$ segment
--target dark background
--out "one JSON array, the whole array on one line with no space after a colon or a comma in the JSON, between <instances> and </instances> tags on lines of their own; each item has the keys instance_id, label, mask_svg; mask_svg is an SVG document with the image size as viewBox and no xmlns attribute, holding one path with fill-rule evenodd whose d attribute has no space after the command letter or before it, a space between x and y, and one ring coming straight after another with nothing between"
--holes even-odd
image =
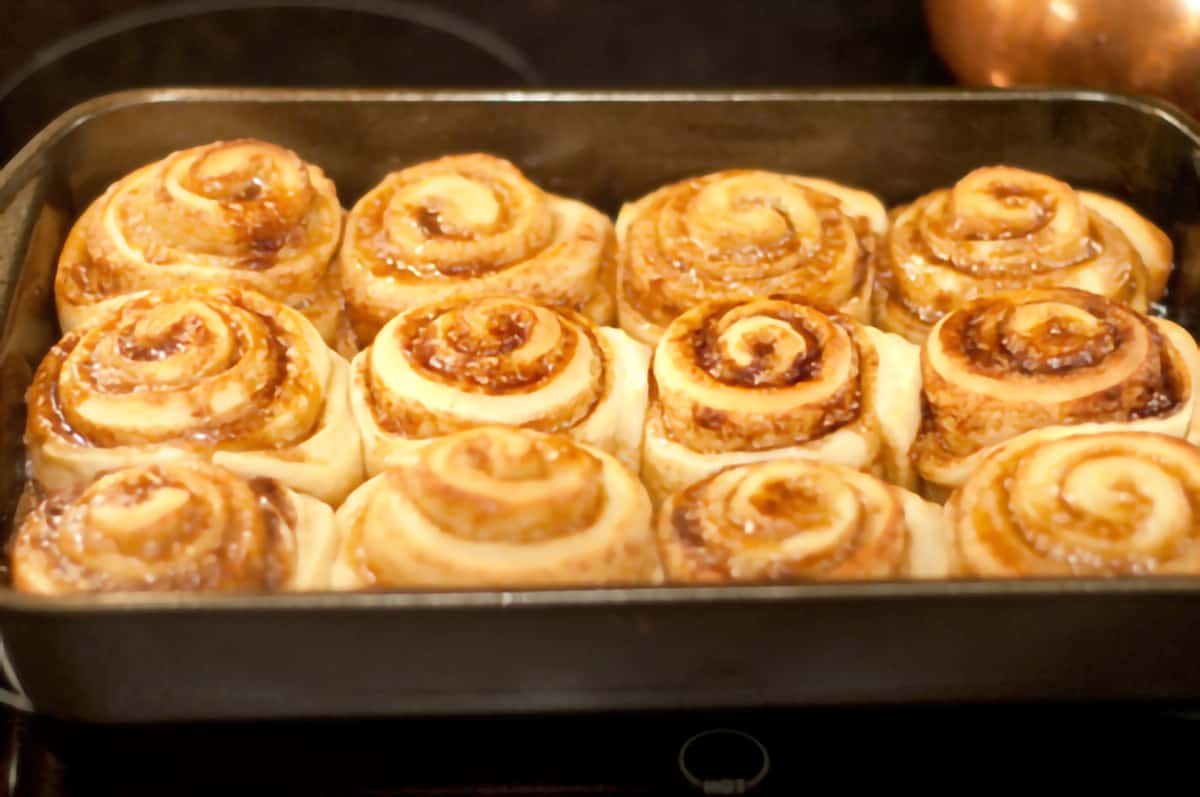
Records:
<instances>
[{"instance_id":1,"label":"dark background","mask_svg":"<svg viewBox=\"0 0 1200 797\"><path fill-rule=\"evenodd\" d=\"M485 0L309 2L138 2L134 0L0 0L0 161L8 159L28 138L61 111L89 97L124 88L166 85L596 87L739 87L949 83L950 77L931 50L919 0L645 0Z\"/></svg>"}]
</instances>

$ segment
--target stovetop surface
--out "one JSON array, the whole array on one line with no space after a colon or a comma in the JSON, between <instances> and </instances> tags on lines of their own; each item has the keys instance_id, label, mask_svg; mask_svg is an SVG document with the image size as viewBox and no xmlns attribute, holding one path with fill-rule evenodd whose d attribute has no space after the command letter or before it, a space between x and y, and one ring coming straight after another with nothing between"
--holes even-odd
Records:
<instances>
[{"instance_id":1,"label":"stovetop surface","mask_svg":"<svg viewBox=\"0 0 1200 797\"><path fill-rule=\"evenodd\" d=\"M1187 747L1197 734L1197 715L1175 708L1093 706L864 709L860 708L512 718L470 718L349 722L242 723L214 725L116 727L81 726L7 713L2 716L4 752L0 757L0 793L14 796L113 794L140 796L241 794L320 795L577 795L726 793L798 795L810 791L820 773L851 785L947 780L949 763L979 765L975 781L1024 780L1035 759L1078 782L1146 770L1166 753L1160 745L1147 757L1149 741L1168 736ZM1074 748L1086 743L1093 751L1077 759Z\"/></svg>"}]
</instances>

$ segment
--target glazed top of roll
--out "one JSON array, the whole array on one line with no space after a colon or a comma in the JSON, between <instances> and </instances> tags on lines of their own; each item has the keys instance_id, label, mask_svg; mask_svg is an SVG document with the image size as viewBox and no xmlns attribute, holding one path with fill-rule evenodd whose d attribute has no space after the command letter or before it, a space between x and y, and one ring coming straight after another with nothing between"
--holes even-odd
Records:
<instances>
[{"instance_id":1,"label":"glazed top of roll","mask_svg":"<svg viewBox=\"0 0 1200 797\"><path fill-rule=\"evenodd\" d=\"M306 296L316 291L334 255L341 234L342 212L333 183L317 168L292 151L263 141L241 138L178 151L119 180L90 206L74 227L60 259L56 287L61 302L80 306L134 291L166 286L165 280L202 280L234 284L259 290L298 308Z\"/></svg>"},{"instance_id":2,"label":"glazed top of roll","mask_svg":"<svg viewBox=\"0 0 1200 797\"><path fill-rule=\"evenodd\" d=\"M696 451L715 452L777 448L816 439L857 420L863 408L863 382L873 377L874 354L862 325L835 312L818 308L792 296L781 295L763 299L710 301L682 315L671 324L655 352L653 370L663 425L670 438Z\"/></svg>"},{"instance_id":3,"label":"glazed top of roll","mask_svg":"<svg viewBox=\"0 0 1200 797\"><path fill-rule=\"evenodd\" d=\"M693 581L787 581L792 580L882 578L909 574L912 540L901 490L850 468L813 460L791 459L729 467L678 492L666 501L659 517L658 532L664 547L669 579ZM928 559L945 558L945 552L921 552Z\"/></svg>"},{"instance_id":4,"label":"glazed top of roll","mask_svg":"<svg viewBox=\"0 0 1200 797\"><path fill-rule=\"evenodd\" d=\"M450 300L416 308L390 321L357 362L369 408L382 430L405 437L422 438L450 433L485 418L527 426L546 432L559 432L573 427L590 414L617 375L610 373L605 347L591 322L571 310L552 308L521 297L491 296L467 300ZM527 400L532 393L542 393L538 402Z\"/></svg>"},{"instance_id":5,"label":"glazed top of roll","mask_svg":"<svg viewBox=\"0 0 1200 797\"><path fill-rule=\"evenodd\" d=\"M424 516L433 519L442 531L460 539L484 542L536 543L566 537L592 526L602 513L606 495L602 461L593 452L565 438L496 427L485 427L442 439L424 450L415 466L391 470L388 477L397 481Z\"/></svg>"},{"instance_id":6,"label":"glazed top of roll","mask_svg":"<svg viewBox=\"0 0 1200 797\"><path fill-rule=\"evenodd\" d=\"M926 430L935 433L917 445L922 449L934 446L944 454L960 456L1042 426L1090 421L1126 421L1167 416L1191 400L1194 359L1173 338L1178 328L1163 320L1149 318L1127 307L1083 291L1061 288L1039 288L1007 292L969 302L943 319L925 342L922 353L924 389L928 404Z\"/></svg>"},{"instance_id":7,"label":"glazed top of roll","mask_svg":"<svg viewBox=\"0 0 1200 797\"><path fill-rule=\"evenodd\" d=\"M41 362L28 394L27 444L35 445L53 439L79 446L107 448L126 445L171 444L200 449L251 450L285 448L303 441L319 426L334 355L311 324L296 311L249 290L199 285L134 294L96 321L65 335Z\"/></svg>"},{"instance_id":8,"label":"glazed top of roll","mask_svg":"<svg viewBox=\"0 0 1200 797\"><path fill-rule=\"evenodd\" d=\"M1070 185L1043 174L1009 167L996 166L977 169L959 180L953 188L934 191L896 210L879 272L895 310L912 317L912 323L930 325L963 301L989 294L996 289L1061 285L1087 290L1145 311L1164 291L1171 267L1172 247L1165 234L1130 208L1110 198L1073 189ZM888 311L882 321L888 326Z\"/></svg>"},{"instance_id":9,"label":"glazed top of roll","mask_svg":"<svg viewBox=\"0 0 1200 797\"><path fill-rule=\"evenodd\" d=\"M869 290L871 260L876 238L885 232L887 221L884 207L873 195L824 180L752 170L728 170L668 185L623 208L616 226L620 242L621 298L650 323L662 327L699 301L730 296L793 293L833 306L840 306Z\"/></svg>"},{"instance_id":10,"label":"glazed top of roll","mask_svg":"<svg viewBox=\"0 0 1200 797\"><path fill-rule=\"evenodd\" d=\"M342 279L349 301L348 311L361 340L368 340L394 313L428 302L459 295L466 282L486 281L486 292L521 293L580 310L599 286L601 265L611 246L611 224L605 216L584 204L544 192L510 162L484 153L447 156L392 172L354 205L341 249Z\"/></svg>"},{"instance_id":11,"label":"glazed top of roll","mask_svg":"<svg viewBox=\"0 0 1200 797\"><path fill-rule=\"evenodd\" d=\"M14 586L20 590L50 594L90 592L175 590L240 592L280 590L292 577L297 563L296 508L285 489L269 479L246 480L224 469L201 461L131 467L107 473L88 485L50 494L34 504L17 531L12 557Z\"/></svg>"},{"instance_id":12,"label":"glazed top of roll","mask_svg":"<svg viewBox=\"0 0 1200 797\"><path fill-rule=\"evenodd\" d=\"M1168 436L1140 432L1080 433L1063 427L1027 433L994 451L951 498L947 508L965 568L973 574L985 576L1200 574L1200 449Z\"/></svg>"},{"instance_id":13,"label":"glazed top of roll","mask_svg":"<svg viewBox=\"0 0 1200 797\"><path fill-rule=\"evenodd\" d=\"M356 586L560 584L650 580L659 569L649 528L651 503L634 475L611 456L563 437L519 428L485 426L436 439L421 449L414 462L388 470L360 487L338 511L345 551L335 581Z\"/></svg>"}]
</instances>

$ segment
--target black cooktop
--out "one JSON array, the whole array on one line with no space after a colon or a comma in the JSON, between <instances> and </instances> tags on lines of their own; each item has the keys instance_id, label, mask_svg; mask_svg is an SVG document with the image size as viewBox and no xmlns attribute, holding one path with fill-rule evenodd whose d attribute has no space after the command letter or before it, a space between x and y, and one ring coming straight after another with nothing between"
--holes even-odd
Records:
<instances>
[{"instance_id":1,"label":"black cooktop","mask_svg":"<svg viewBox=\"0 0 1200 797\"><path fill-rule=\"evenodd\" d=\"M6 714L0 722L7 744L0 758L0 795L27 796L115 794L143 797L170 795L447 795L775 794L796 795L813 792L820 780L831 779L853 789L880 783L893 787L959 783L950 766L967 764L976 771L969 782L1034 782L1034 768L1048 768L1077 784L1122 773L1150 774L1174 754L1153 742L1169 731L1176 742L1192 740L1200 726L1186 711L1149 708L1078 706L1057 707L842 709L508 718L138 727L84 727ZM1091 749L1083 755L1073 752L1082 743Z\"/></svg>"}]
</instances>

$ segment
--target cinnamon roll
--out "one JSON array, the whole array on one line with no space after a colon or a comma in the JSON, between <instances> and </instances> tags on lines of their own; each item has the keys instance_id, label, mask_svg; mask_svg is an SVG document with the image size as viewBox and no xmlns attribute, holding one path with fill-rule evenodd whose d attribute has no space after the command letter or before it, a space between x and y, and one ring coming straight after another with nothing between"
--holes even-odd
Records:
<instances>
[{"instance_id":1,"label":"cinnamon roll","mask_svg":"<svg viewBox=\"0 0 1200 797\"><path fill-rule=\"evenodd\" d=\"M1200 442L1194 395L1200 387L1200 352L1188 332L1170 321L1149 317L1097 295L1066 288L1035 288L974 300L941 319L921 349L925 417L914 456L929 497L943 499L950 489L962 483L994 446L1026 431L1054 425L1102 424L1107 428L1152 431Z\"/></svg>"},{"instance_id":2,"label":"cinnamon roll","mask_svg":"<svg viewBox=\"0 0 1200 797\"><path fill-rule=\"evenodd\" d=\"M652 583L662 579L651 525L651 507L645 491L631 472L610 455L563 437L518 428L483 427L440 438L421 448L414 462L387 470L358 488L336 513L342 544L332 572L335 589L403 587L513 587Z\"/></svg>"},{"instance_id":3,"label":"cinnamon roll","mask_svg":"<svg viewBox=\"0 0 1200 797\"><path fill-rule=\"evenodd\" d=\"M945 508L964 573L984 577L1122 576L1156 574L1200 574L1200 449L1173 437L1146 432L1102 432L1079 435L1074 427L1058 427L1024 434L995 450L953 495Z\"/></svg>"},{"instance_id":4,"label":"cinnamon roll","mask_svg":"<svg viewBox=\"0 0 1200 797\"><path fill-rule=\"evenodd\" d=\"M89 482L101 472L129 465L199 456L247 476L272 477L289 487L335 504L362 480L361 444L349 405L347 363L325 345L315 328L299 312L250 291L206 285L133 294L104 316L64 336L41 362L29 391L26 442L34 479L49 490Z\"/></svg>"},{"instance_id":5,"label":"cinnamon roll","mask_svg":"<svg viewBox=\"0 0 1200 797\"><path fill-rule=\"evenodd\" d=\"M297 153L263 141L241 139L182 150L137 170L115 183L85 211L70 232L59 261L54 287L60 324L68 332L108 309L114 298L138 291L196 283L209 283L257 290L304 313L333 346L344 321L336 278L330 270L341 235L343 214L333 185L320 168L302 160Z\"/></svg>"},{"instance_id":6,"label":"cinnamon roll","mask_svg":"<svg viewBox=\"0 0 1200 797\"><path fill-rule=\"evenodd\" d=\"M867 471L906 487L915 481L908 455L920 423L919 349L905 340L784 295L765 299L712 301L685 313L669 325L653 356L651 397L644 440L642 476L656 501L729 465L792 457L815 458Z\"/></svg>"},{"instance_id":7,"label":"cinnamon roll","mask_svg":"<svg viewBox=\"0 0 1200 797\"><path fill-rule=\"evenodd\" d=\"M730 467L674 493L661 508L656 527L667 580L675 582L711 582L837 580L946 577L951 573L950 544L939 505L928 503L912 493L845 466L805 459L787 459Z\"/></svg>"},{"instance_id":8,"label":"cinnamon roll","mask_svg":"<svg viewBox=\"0 0 1200 797\"><path fill-rule=\"evenodd\" d=\"M640 444L646 403L649 351L617 329L599 328L574 311L552 308L524 298L492 296L474 299L454 299L415 308L393 319L352 363L351 404L362 435L368 475L375 475L390 465L410 460L429 439L480 425L510 425L563 434L613 453L636 472L640 461Z\"/></svg>"},{"instance_id":9,"label":"cinnamon roll","mask_svg":"<svg viewBox=\"0 0 1200 797\"><path fill-rule=\"evenodd\" d=\"M1043 174L1000 166L977 169L964 177L951 189L937 190L896 211L880 258L874 302L877 325L919 343L940 318L963 303L1001 290L1031 287L1073 287L1101 295L1143 312L1163 295L1172 265L1172 246L1168 236L1125 204L1095 193L1081 191Z\"/></svg>"},{"instance_id":10,"label":"cinnamon roll","mask_svg":"<svg viewBox=\"0 0 1200 797\"><path fill-rule=\"evenodd\" d=\"M876 241L886 231L887 217L883 206L875 196L825 180L750 170L723 171L666 186L622 208L616 226L619 248L617 300L620 326L634 338L653 345L672 319L704 300L789 293L833 307L864 322L869 319Z\"/></svg>"},{"instance_id":11,"label":"cinnamon roll","mask_svg":"<svg viewBox=\"0 0 1200 797\"><path fill-rule=\"evenodd\" d=\"M598 323L607 323L612 313L611 279L615 246L611 222L602 213L582 203L543 192L509 162L483 153L445 157L391 173L352 208L340 254L341 279L351 320L360 345L368 345L383 325L398 313L427 303L499 293L525 295L540 301L578 311Z\"/></svg>"},{"instance_id":12,"label":"cinnamon roll","mask_svg":"<svg viewBox=\"0 0 1200 797\"><path fill-rule=\"evenodd\" d=\"M293 492L268 479L246 479L211 463L193 461L139 465L108 472L91 483L44 495L35 503L18 528L12 550L12 579L17 590L45 594L146 591L267 592L326 588L337 542L333 510L319 500Z\"/></svg>"}]
</instances>

